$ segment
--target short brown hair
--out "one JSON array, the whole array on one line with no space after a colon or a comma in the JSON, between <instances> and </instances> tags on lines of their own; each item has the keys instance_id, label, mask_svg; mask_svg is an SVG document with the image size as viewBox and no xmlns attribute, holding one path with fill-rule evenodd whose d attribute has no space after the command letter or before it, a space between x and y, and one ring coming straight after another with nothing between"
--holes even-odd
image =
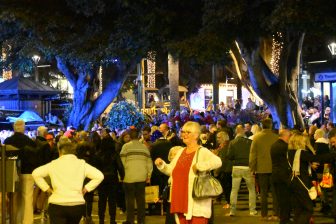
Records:
<instances>
[{"instance_id":1,"label":"short brown hair","mask_svg":"<svg viewBox=\"0 0 336 224\"><path fill-rule=\"evenodd\" d=\"M267 119L262 120L262 128L265 129L272 129L272 120L269 118L265 118Z\"/></svg>"}]
</instances>

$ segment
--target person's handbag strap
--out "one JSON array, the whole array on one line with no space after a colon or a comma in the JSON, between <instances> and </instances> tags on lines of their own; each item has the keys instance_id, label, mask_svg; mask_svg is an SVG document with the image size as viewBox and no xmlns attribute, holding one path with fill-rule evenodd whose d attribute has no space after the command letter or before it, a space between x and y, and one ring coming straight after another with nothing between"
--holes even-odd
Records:
<instances>
[{"instance_id":1,"label":"person's handbag strap","mask_svg":"<svg viewBox=\"0 0 336 224\"><path fill-rule=\"evenodd\" d=\"M196 165L198 161L198 158L200 147L197 149L196 156Z\"/></svg>"},{"instance_id":2,"label":"person's handbag strap","mask_svg":"<svg viewBox=\"0 0 336 224\"><path fill-rule=\"evenodd\" d=\"M198 162L199 152L202 147L201 145L197 150L196 153L196 165ZM196 175L200 172L198 170ZM207 170L206 172L208 172Z\"/></svg>"},{"instance_id":3,"label":"person's handbag strap","mask_svg":"<svg viewBox=\"0 0 336 224\"><path fill-rule=\"evenodd\" d=\"M301 179L301 178L298 177L300 176L296 176L293 174L292 166L291 165L288 158L288 150L286 154L287 160L287 161L292 171L292 176L291 180L293 180L294 177L296 177L301 183L306 190L309 191L309 190L306 186Z\"/></svg>"}]
</instances>

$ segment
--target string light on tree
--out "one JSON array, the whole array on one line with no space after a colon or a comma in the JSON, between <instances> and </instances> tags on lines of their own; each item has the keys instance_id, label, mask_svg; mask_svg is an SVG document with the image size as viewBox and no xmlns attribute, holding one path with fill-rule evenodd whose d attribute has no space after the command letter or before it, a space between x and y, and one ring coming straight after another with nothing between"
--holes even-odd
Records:
<instances>
[{"instance_id":1,"label":"string light on tree","mask_svg":"<svg viewBox=\"0 0 336 224\"><path fill-rule=\"evenodd\" d=\"M12 79L12 71L10 70L3 69L2 73L3 77L2 76L3 80L7 80ZM4 52L3 50L1 59L2 61L6 59L6 54Z\"/></svg>"},{"instance_id":2,"label":"string light on tree","mask_svg":"<svg viewBox=\"0 0 336 224\"><path fill-rule=\"evenodd\" d=\"M156 70L155 53L156 52L149 52L148 55L148 59L146 60L147 64L147 80L146 87L149 88L155 88L156 84L156 79L155 74Z\"/></svg>"},{"instance_id":3,"label":"string light on tree","mask_svg":"<svg viewBox=\"0 0 336 224\"><path fill-rule=\"evenodd\" d=\"M271 64L271 68L270 68L273 73L279 75L279 63L282 50L283 47L282 36L281 32L277 32L272 38L272 51L270 63Z\"/></svg>"}]
</instances>

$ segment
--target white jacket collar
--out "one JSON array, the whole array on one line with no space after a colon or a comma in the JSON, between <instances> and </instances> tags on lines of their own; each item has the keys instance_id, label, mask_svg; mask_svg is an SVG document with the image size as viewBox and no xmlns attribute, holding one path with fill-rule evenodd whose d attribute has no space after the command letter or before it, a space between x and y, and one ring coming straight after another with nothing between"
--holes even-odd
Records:
<instances>
[{"instance_id":1,"label":"white jacket collar","mask_svg":"<svg viewBox=\"0 0 336 224\"><path fill-rule=\"evenodd\" d=\"M329 144L329 140L325 138L321 137L323 138L318 138L316 141L316 143L322 143Z\"/></svg>"}]
</instances>

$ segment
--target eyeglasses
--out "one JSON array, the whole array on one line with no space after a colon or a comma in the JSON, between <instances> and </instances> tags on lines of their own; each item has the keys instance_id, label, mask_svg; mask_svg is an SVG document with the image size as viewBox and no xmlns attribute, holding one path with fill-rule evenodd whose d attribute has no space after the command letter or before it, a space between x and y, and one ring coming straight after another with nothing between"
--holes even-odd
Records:
<instances>
[{"instance_id":1,"label":"eyeglasses","mask_svg":"<svg viewBox=\"0 0 336 224\"><path fill-rule=\"evenodd\" d=\"M181 134L189 134L193 132L189 131L183 131L182 129Z\"/></svg>"}]
</instances>

